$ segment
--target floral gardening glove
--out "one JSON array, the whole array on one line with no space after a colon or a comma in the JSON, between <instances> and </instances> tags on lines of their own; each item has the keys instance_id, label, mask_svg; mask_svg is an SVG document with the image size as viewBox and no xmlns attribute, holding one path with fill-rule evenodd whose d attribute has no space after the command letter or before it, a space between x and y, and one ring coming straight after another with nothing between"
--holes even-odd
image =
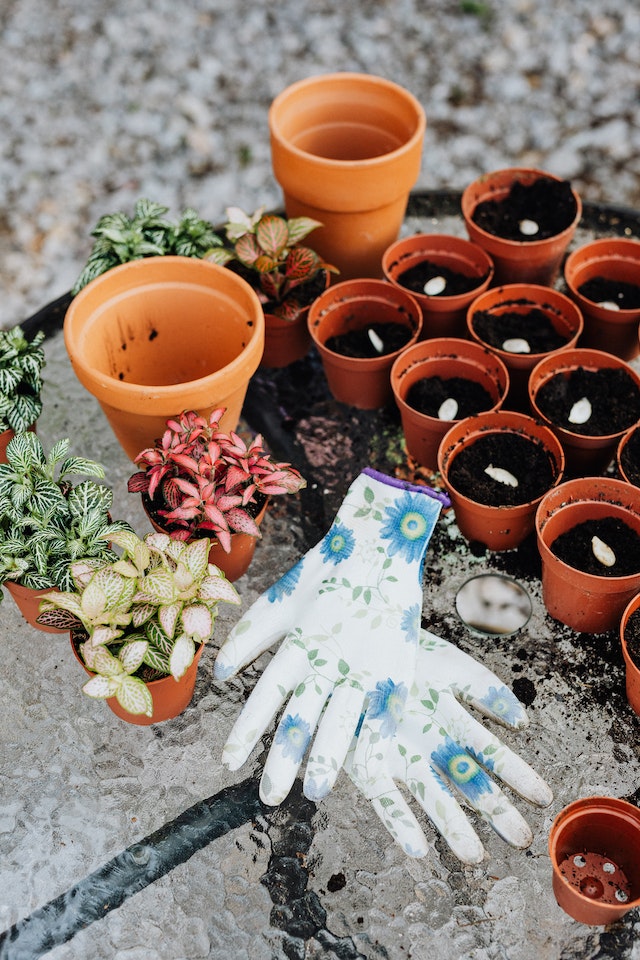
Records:
<instances>
[{"instance_id":1,"label":"floral gardening glove","mask_svg":"<svg viewBox=\"0 0 640 960\"><path fill-rule=\"evenodd\" d=\"M428 852L427 840L396 783L405 784L459 859L467 864L480 863L485 850L452 791L453 786L463 802L482 816L507 843L523 849L533 841L530 827L489 775L494 774L519 795L537 805L546 806L553 800L550 788L535 771L467 712L462 703L471 705L489 717L515 730L525 727L529 722L524 709L512 692L489 670L447 641L421 629L413 683L384 766L376 755L377 745L369 734L365 750L356 739L344 765L354 783L371 802L389 832L409 856L420 857Z\"/></svg>"},{"instance_id":2,"label":"floral gardening glove","mask_svg":"<svg viewBox=\"0 0 640 960\"><path fill-rule=\"evenodd\" d=\"M398 481L367 468L353 482L326 536L254 604L233 629L216 658L215 676L226 680L284 637L282 643L260 678L234 726L223 751L223 761L233 770L240 768L288 698L266 761L260 785L261 800L272 805L280 803L288 794L317 725L317 730L306 769L304 793L317 800L329 792L343 764L363 711L366 716L355 753L367 758L371 768L383 759L413 680L422 602L422 566L426 549L445 498L433 491Z\"/></svg>"}]
</instances>

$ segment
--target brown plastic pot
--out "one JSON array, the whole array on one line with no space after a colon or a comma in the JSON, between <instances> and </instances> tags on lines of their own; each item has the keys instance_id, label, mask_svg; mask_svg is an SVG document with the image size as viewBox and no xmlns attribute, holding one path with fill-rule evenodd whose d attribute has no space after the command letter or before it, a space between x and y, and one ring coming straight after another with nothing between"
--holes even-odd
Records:
<instances>
[{"instance_id":1,"label":"brown plastic pot","mask_svg":"<svg viewBox=\"0 0 640 960\"><path fill-rule=\"evenodd\" d=\"M559 351L575 347L583 329L582 315L575 303L566 296L549 287L537 284L510 284L490 289L478 296L467 309L466 326L471 337L497 354L509 371L510 387L506 404L514 409L529 413L528 383L531 371L543 358ZM556 350L543 353L519 353L495 347L483 339L476 329L474 318L477 312L488 312L496 316L515 313L525 315L534 309L540 311L549 321L557 333L566 340L565 344Z\"/></svg>"},{"instance_id":2,"label":"brown plastic pot","mask_svg":"<svg viewBox=\"0 0 640 960\"><path fill-rule=\"evenodd\" d=\"M561 445L551 430L527 415L514 411L501 409L460 420L446 433L440 445L438 457L438 467L450 497L458 527L467 541L483 543L489 550L497 552L514 549L534 530L534 516L543 494L531 501L515 505L487 505L474 500L458 491L450 481L449 475L452 464L461 451L491 433L506 432L518 434L541 444L549 455L553 466L555 485L561 481L564 467L564 456Z\"/></svg>"},{"instance_id":3,"label":"brown plastic pot","mask_svg":"<svg viewBox=\"0 0 640 960\"><path fill-rule=\"evenodd\" d=\"M495 283L501 284L521 282L552 285L558 274L564 254L573 237L582 212L582 204L578 193L572 191L576 204L576 214L571 224L558 234L543 240L525 241L514 241L499 237L484 230L473 221L473 214L479 203L487 201L501 201L508 195L513 184L517 181L527 186L542 178L557 181L561 179L549 173L533 168L509 168L485 174L464 188L461 200L461 209L469 238L489 253L495 265Z\"/></svg>"},{"instance_id":4,"label":"brown plastic pot","mask_svg":"<svg viewBox=\"0 0 640 960\"><path fill-rule=\"evenodd\" d=\"M339 283L329 287L311 306L308 319L309 329L315 345L319 352L330 391L337 401L362 409L378 409L390 403L393 398L390 376L392 365L402 350L372 358L352 358L336 353L325 346L327 339L339 334L367 328L373 321L400 324L409 330L410 338L403 348L404 351L417 341L422 327L422 314L416 300L406 291L383 280L373 279L358 279Z\"/></svg>"},{"instance_id":5,"label":"brown plastic pot","mask_svg":"<svg viewBox=\"0 0 640 960\"><path fill-rule=\"evenodd\" d=\"M25 586L13 580L6 580L4 585L16 604L25 621L38 630L49 633L62 633L67 631L38 623L37 618L40 612L41 597L57 589L53 587L37 590Z\"/></svg>"},{"instance_id":6,"label":"brown plastic pot","mask_svg":"<svg viewBox=\"0 0 640 960\"><path fill-rule=\"evenodd\" d=\"M570 295L579 306L584 318L584 331L581 341L583 346L606 351L627 360L633 359L639 351L640 308L615 310L602 306L580 293L579 288L588 281L596 277L603 277L609 280L640 285L640 241L621 238L604 238L581 246L569 255L564 266L564 278Z\"/></svg>"},{"instance_id":7,"label":"brown plastic pot","mask_svg":"<svg viewBox=\"0 0 640 960\"><path fill-rule=\"evenodd\" d=\"M313 233L313 247L326 261L338 267L342 279L382 276L381 261L385 249L399 236L410 192L420 172L426 120L422 106L410 92L389 80L364 73L343 72L309 77L289 86L274 99L268 114L273 172L283 191L287 217L310 216L324 224Z\"/></svg>"},{"instance_id":8,"label":"brown plastic pot","mask_svg":"<svg viewBox=\"0 0 640 960\"><path fill-rule=\"evenodd\" d=\"M438 338L427 340L421 340L405 350L395 360L391 369L391 385L396 403L399 409L406 447L410 456L420 464L435 471L438 465L438 450L443 437L457 420L443 420L418 411L407 403L406 398L411 387L420 380L431 377L440 377L444 379L459 377L479 383L486 389L493 401L492 410L497 410L503 403L508 390L509 376L505 366L499 358L484 347L469 340L450 338Z\"/></svg>"},{"instance_id":9,"label":"brown plastic pot","mask_svg":"<svg viewBox=\"0 0 640 960\"><path fill-rule=\"evenodd\" d=\"M588 520L616 517L640 534L640 489L612 477L586 477L567 480L545 494L536 511L535 522L537 543L542 563L542 591L543 601L549 614L575 631L595 634L618 628L625 606L640 590L640 573L616 577L600 576L583 572L562 561L553 551L552 546L559 535Z\"/></svg>"},{"instance_id":10,"label":"brown plastic pot","mask_svg":"<svg viewBox=\"0 0 640 960\"><path fill-rule=\"evenodd\" d=\"M555 897L560 907L576 921L589 925L608 925L621 918L630 910L640 905L640 810L632 804L620 799L600 796L594 796L574 801L561 810L551 826L548 845L552 868L552 884Z\"/></svg>"},{"instance_id":11,"label":"brown plastic pot","mask_svg":"<svg viewBox=\"0 0 640 960\"><path fill-rule=\"evenodd\" d=\"M261 361L264 342L264 319L260 302L251 286L231 270L196 258L161 256L134 261L117 266L90 282L72 301L64 320L64 340L75 374L86 389L98 400L120 444L132 461L140 450L153 445L164 431L167 419L188 408L204 416L220 405L227 408L220 425L226 432L236 427L249 381Z\"/></svg>"},{"instance_id":12,"label":"brown plastic pot","mask_svg":"<svg viewBox=\"0 0 640 960\"><path fill-rule=\"evenodd\" d=\"M630 618L640 607L640 593L629 602L623 613L620 626L620 636L623 655L626 671L626 693L628 701L634 712L640 716L640 665L630 656L626 636L627 626Z\"/></svg>"},{"instance_id":13,"label":"brown plastic pot","mask_svg":"<svg viewBox=\"0 0 640 960\"><path fill-rule=\"evenodd\" d=\"M616 466L616 470L619 477L625 481L640 487L640 458L636 460L637 453L636 446L640 440L640 424L636 424L623 434L619 441L615 456ZM630 452L633 448L634 459L630 457Z\"/></svg>"},{"instance_id":14,"label":"brown plastic pot","mask_svg":"<svg viewBox=\"0 0 640 960\"><path fill-rule=\"evenodd\" d=\"M608 467L615 455L618 444L626 429L612 434L591 436L574 432L553 422L538 406L537 396L542 386L555 376L569 376L571 372L579 367L592 371L607 368L617 369L624 368L640 389L640 376L635 369L620 358L604 352L578 347L550 354L539 362L530 373L528 388L530 406L535 416L550 426L561 441L565 452L567 477L598 475Z\"/></svg>"},{"instance_id":15,"label":"brown plastic pot","mask_svg":"<svg viewBox=\"0 0 640 960\"><path fill-rule=\"evenodd\" d=\"M487 253L480 247L468 240L444 234L418 234L395 241L385 252L382 259L382 266L385 277L392 283L408 289L402 282L402 273L427 261L476 280L474 287L468 292L450 295L445 293L431 296L424 293L408 290L421 307L423 319L422 339L466 336L466 309L472 301L489 287L494 275L493 262Z\"/></svg>"}]
</instances>

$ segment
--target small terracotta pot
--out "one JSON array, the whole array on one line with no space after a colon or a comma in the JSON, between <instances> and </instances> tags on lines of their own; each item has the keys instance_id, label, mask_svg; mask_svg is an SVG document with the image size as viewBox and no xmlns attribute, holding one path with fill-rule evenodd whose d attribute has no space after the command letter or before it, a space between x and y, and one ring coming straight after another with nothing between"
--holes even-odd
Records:
<instances>
[{"instance_id":1,"label":"small terracotta pot","mask_svg":"<svg viewBox=\"0 0 640 960\"><path fill-rule=\"evenodd\" d=\"M594 796L576 800L561 810L551 826L548 848L553 872L552 882L555 898L562 909L578 922L591 925L608 925L621 918L630 910L640 905L640 810L632 804L617 798Z\"/></svg>"},{"instance_id":2,"label":"small terracotta pot","mask_svg":"<svg viewBox=\"0 0 640 960\"><path fill-rule=\"evenodd\" d=\"M426 120L421 104L409 91L386 79L362 73L341 72L309 77L289 86L274 99L268 114L273 172L283 191L287 217L309 216L324 224L314 232L312 246L326 261L338 267L342 279L382 276L381 261L384 250L399 236L410 192L420 172Z\"/></svg>"},{"instance_id":3,"label":"small terracotta pot","mask_svg":"<svg viewBox=\"0 0 640 960\"><path fill-rule=\"evenodd\" d=\"M38 623L37 618L40 612L40 605L42 596L58 589L54 587L37 590L27 587L15 581L7 580L4 585L16 604L26 622L40 631L50 633L64 633L68 631Z\"/></svg>"},{"instance_id":4,"label":"small terracotta pot","mask_svg":"<svg viewBox=\"0 0 640 960\"><path fill-rule=\"evenodd\" d=\"M96 397L121 445L131 460L163 434L167 419L189 408L204 416L220 405L226 408L220 428L228 431L236 427L249 380L261 361L264 343L264 319L260 302L251 286L231 270L197 258L162 256L127 262L94 279L73 299L64 320L64 340L75 374L86 389Z\"/></svg>"},{"instance_id":5,"label":"small terracotta pot","mask_svg":"<svg viewBox=\"0 0 640 960\"><path fill-rule=\"evenodd\" d=\"M407 403L406 398L411 387L419 380L436 376L445 379L458 377L480 383L494 400L490 410L497 410L503 403L508 390L509 376L505 366L497 356L475 342L452 338L437 338L416 343L402 352L394 362L391 371L391 384L395 400L400 412L403 431L407 450L412 458L422 465L433 470L437 470L438 450L442 439L456 420L442 420L418 411Z\"/></svg>"},{"instance_id":6,"label":"small terracotta pot","mask_svg":"<svg viewBox=\"0 0 640 960\"><path fill-rule=\"evenodd\" d=\"M640 716L640 667L631 656L628 649L626 636L627 626L630 618L640 607L640 594L637 594L629 603L623 612L620 627L620 635L622 650L626 671L626 693L628 701L634 712Z\"/></svg>"},{"instance_id":7,"label":"small terracotta pot","mask_svg":"<svg viewBox=\"0 0 640 960\"><path fill-rule=\"evenodd\" d=\"M536 284L510 284L488 290L476 298L467 310L466 321L467 330L471 337L498 355L509 371L510 387L506 403L509 407L529 413L528 383L531 371L540 360L552 353L575 347L583 328L583 320L580 311L572 300L549 287ZM565 339L565 344L555 350L544 353L537 352L519 353L502 349L484 341L473 322L477 312L488 312L497 316L515 313L526 315L534 309L540 311L548 320L559 335Z\"/></svg>"},{"instance_id":8,"label":"small terracotta pot","mask_svg":"<svg viewBox=\"0 0 640 960\"><path fill-rule=\"evenodd\" d=\"M635 448L637 443L640 451L640 424L636 424L623 434L619 441L616 453L616 470L619 477L627 482L640 487L640 455L636 461L635 455L638 453ZM629 452L632 448L635 456L631 461L629 458Z\"/></svg>"},{"instance_id":9,"label":"small terracotta pot","mask_svg":"<svg viewBox=\"0 0 640 960\"><path fill-rule=\"evenodd\" d=\"M382 266L385 277L391 282L405 289L410 289L402 283L402 273L427 261L477 280L475 286L468 292L449 295L444 294L428 296L424 293L409 290L421 307L423 319L422 339L445 337L463 337L467 334L465 323L467 306L490 286L494 273L493 262L485 250L468 240L443 234L417 234L394 242L385 252L382 259Z\"/></svg>"},{"instance_id":10,"label":"small terracotta pot","mask_svg":"<svg viewBox=\"0 0 640 960\"><path fill-rule=\"evenodd\" d=\"M640 590L640 573L616 577L599 576L583 572L562 561L552 550L552 545L559 535L588 520L616 517L640 534L640 489L617 479L606 477L587 477L567 480L546 494L537 508L535 522L538 549L542 560L542 593L545 606L551 616L578 632L599 633L618 628L622 614L627 604Z\"/></svg>"},{"instance_id":11,"label":"small terracotta pot","mask_svg":"<svg viewBox=\"0 0 640 960\"><path fill-rule=\"evenodd\" d=\"M528 168L508 168L485 174L467 186L463 192L461 200L461 208L469 238L489 253L495 265L495 283L501 284L521 282L552 285L558 274L563 256L574 234L582 212L582 204L578 193L572 191L576 204L576 214L571 224L558 234L547 239L530 241L514 241L498 237L480 228L473 220L473 214L479 203L487 201L502 201L508 194L515 181L527 186L541 178L559 181L558 177L540 170Z\"/></svg>"},{"instance_id":12,"label":"small terracotta pot","mask_svg":"<svg viewBox=\"0 0 640 960\"><path fill-rule=\"evenodd\" d=\"M528 384L529 402L534 415L549 425L561 441L565 452L567 477L598 475L604 471L614 458L618 444L626 429L611 434L591 436L574 432L553 422L538 406L538 394L543 385L556 376L567 376L579 367L592 371L605 368L616 369L624 368L640 390L640 375L622 359L607 353L578 347L559 351L544 358L531 371Z\"/></svg>"},{"instance_id":13,"label":"small terracotta pot","mask_svg":"<svg viewBox=\"0 0 640 960\"><path fill-rule=\"evenodd\" d=\"M552 431L529 416L510 410L497 410L458 421L445 435L440 445L438 457L438 467L450 497L460 532L469 542L480 542L493 551L503 551L516 548L533 530L535 512L544 494L531 501L515 505L487 505L474 500L458 491L450 481L451 466L461 451L491 433L502 432L514 433L537 442L547 451L552 465L555 485L561 481L564 467L564 456L561 445Z\"/></svg>"},{"instance_id":14,"label":"small terracotta pot","mask_svg":"<svg viewBox=\"0 0 640 960\"><path fill-rule=\"evenodd\" d=\"M7 457L6 453L7 447L15 435L15 433L12 429L8 429L0 433L0 463L7 463ZM36 432L36 425L35 423L27 428L28 431Z\"/></svg>"},{"instance_id":15,"label":"small terracotta pot","mask_svg":"<svg viewBox=\"0 0 640 960\"><path fill-rule=\"evenodd\" d=\"M569 255L564 266L564 277L570 295L579 306L584 318L584 331L581 341L582 346L603 350L627 360L633 359L639 351L640 308L615 310L601 306L580 293L579 288L588 281L596 277L602 277L611 280L640 285L640 241L621 238L604 238L581 246Z\"/></svg>"},{"instance_id":16,"label":"small terracotta pot","mask_svg":"<svg viewBox=\"0 0 640 960\"><path fill-rule=\"evenodd\" d=\"M409 330L411 336L403 348L404 351L418 340L422 326L422 314L416 300L406 291L383 280L371 279L360 279L341 282L330 287L311 305L308 320L309 330L320 355L330 390L337 401L362 409L377 409L391 402L393 397L390 378L390 371L401 350L374 358L352 358L336 353L325 346L327 340L333 336L355 330L365 329L375 322L400 324Z\"/></svg>"},{"instance_id":17,"label":"small terracotta pot","mask_svg":"<svg viewBox=\"0 0 640 960\"><path fill-rule=\"evenodd\" d=\"M276 315L269 313L264 313L265 329L264 348L260 368L283 368L305 357L311 348L312 342L307 323L309 305L292 321L286 320ZM325 281L322 289L326 289L329 285L331 275L325 271L324 276Z\"/></svg>"}]
</instances>

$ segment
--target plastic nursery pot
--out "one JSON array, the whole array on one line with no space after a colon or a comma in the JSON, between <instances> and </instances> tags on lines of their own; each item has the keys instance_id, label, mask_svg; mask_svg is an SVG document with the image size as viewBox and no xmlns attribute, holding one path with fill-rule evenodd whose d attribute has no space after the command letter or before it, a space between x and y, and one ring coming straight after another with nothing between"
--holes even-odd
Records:
<instances>
[{"instance_id":1,"label":"plastic nursery pot","mask_svg":"<svg viewBox=\"0 0 640 960\"><path fill-rule=\"evenodd\" d=\"M308 318L309 331L320 355L330 391L337 401L362 409L378 409L391 402L393 398L390 376L392 365L399 354L417 341L422 327L422 314L416 301L409 293L383 280L373 279L360 279L341 282L329 287L311 306ZM399 324L408 330L409 338L401 349L370 358L347 357L326 347L326 343L332 336L369 329L374 324Z\"/></svg>"},{"instance_id":2,"label":"plastic nursery pot","mask_svg":"<svg viewBox=\"0 0 640 960\"><path fill-rule=\"evenodd\" d=\"M567 480L545 494L536 510L535 523L537 543L542 563L542 594L545 607L551 616L578 632L601 633L618 628L622 614L627 604L640 590L640 572L621 576L608 576L586 573L561 560L553 551L553 544L560 535L588 521L616 518L640 535L640 489L612 477L587 477Z\"/></svg>"},{"instance_id":3,"label":"plastic nursery pot","mask_svg":"<svg viewBox=\"0 0 640 960\"><path fill-rule=\"evenodd\" d=\"M548 487L532 499L527 498L524 502L492 504L484 503L457 489L451 478L452 467L460 453L493 434L512 434L532 444L537 444L545 459L551 485L560 483L564 467L564 456L560 442L550 429L525 414L505 409L466 418L453 425L445 435L439 448L438 467L450 498L460 532L468 541L482 543L490 550L498 552L516 548L534 529L535 512ZM520 480L531 472L530 456L521 464Z\"/></svg>"},{"instance_id":4,"label":"plastic nursery pot","mask_svg":"<svg viewBox=\"0 0 640 960\"><path fill-rule=\"evenodd\" d=\"M588 925L606 925L612 923L640 904L640 810L632 804L616 798L595 796L576 800L561 810L551 826L548 845L552 868L552 884L555 897L560 907L575 920Z\"/></svg>"},{"instance_id":5,"label":"plastic nursery pot","mask_svg":"<svg viewBox=\"0 0 640 960\"><path fill-rule=\"evenodd\" d=\"M38 623L37 618L40 612L41 597L57 588L48 588L40 590L35 590L14 581L6 580L4 585L16 604L25 621L38 630L49 633L62 633L67 631Z\"/></svg>"},{"instance_id":6,"label":"plastic nursery pot","mask_svg":"<svg viewBox=\"0 0 640 960\"><path fill-rule=\"evenodd\" d=\"M161 256L125 263L94 279L73 299L64 320L64 340L75 374L86 389L97 399L123 449L132 460L165 431L166 419L190 408L204 416L219 405L227 408L220 427L227 431L236 427L249 380L261 362L264 340L264 318L260 302L249 284L230 270L196 258Z\"/></svg>"},{"instance_id":7,"label":"plastic nursery pot","mask_svg":"<svg viewBox=\"0 0 640 960\"><path fill-rule=\"evenodd\" d=\"M598 285L594 285L592 295L587 295L579 289L585 284L592 284L599 278L620 286L619 295L625 284L632 284L640 295L640 241L621 238L606 238L591 242L573 251L568 257L564 266L564 278L570 295L581 309L584 319L584 333L580 345L606 351L627 360L634 358L639 350L640 302L635 298L636 306L625 308L621 306L619 296L613 301L610 296L597 294Z\"/></svg>"},{"instance_id":8,"label":"plastic nursery pot","mask_svg":"<svg viewBox=\"0 0 640 960\"><path fill-rule=\"evenodd\" d=\"M387 79L363 73L344 72L313 76L290 85L274 99L268 114L273 172L283 191L287 217L309 216L324 224L313 233L313 248L328 262L338 267L342 279L382 276L381 259L385 249L398 237L410 192L420 172L426 120L422 106L410 92Z\"/></svg>"},{"instance_id":9,"label":"plastic nursery pot","mask_svg":"<svg viewBox=\"0 0 640 960\"><path fill-rule=\"evenodd\" d=\"M423 466L433 470L437 469L438 451L441 441L456 419L443 419L420 411L407 403L407 397L412 387L421 380L436 377L445 381L455 378L472 381L484 388L489 396L491 405L488 409L497 410L503 403L509 387L509 375L502 361L487 349L472 341L453 338L437 338L418 342L403 351L394 362L391 371L391 385L395 401L399 409L406 448L411 457Z\"/></svg>"},{"instance_id":10,"label":"plastic nursery pot","mask_svg":"<svg viewBox=\"0 0 640 960\"><path fill-rule=\"evenodd\" d=\"M640 594L637 594L629 603L623 612L620 627L620 636L623 655L626 671L626 691L628 702L636 714L640 715L640 663L637 662L637 658L631 656L627 634L629 627L629 622L634 614L640 609Z\"/></svg>"},{"instance_id":11,"label":"plastic nursery pot","mask_svg":"<svg viewBox=\"0 0 640 960\"><path fill-rule=\"evenodd\" d=\"M528 187L540 179L562 182L559 178L547 172L530 168L509 168L485 174L464 188L461 200L461 209L469 238L489 253L495 265L495 282L500 284L523 282L552 285L559 272L562 259L574 234L582 212L581 199L575 191L571 191L575 204L575 214L572 220L563 230L548 238L536 240L509 240L488 232L474 222L473 216L478 204L488 201L503 201L509 194L512 187L516 182Z\"/></svg>"},{"instance_id":12,"label":"plastic nursery pot","mask_svg":"<svg viewBox=\"0 0 640 960\"><path fill-rule=\"evenodd\" d=\"M559 350L574 348L583 330L582 315L575 303L566 296L548 287L537 284L509 284L490 289L478 296L468 308L466 318L466 328L471 337L497 354L509 370L510 386L506 406L529 413L528 384L531 370L546 356ZM557 341L558 345L550 349L539 349L536 343L543 344L539 325L549 324L547 342ZM523 330L515 337L507 335L503 338L500 331L511 328ZM525 350L515 341L523 339L529 349ZM491 329L490 335L483 329L486 323ZM525 325L531 328L525 333Z\"/></svg>"},{"instance_id":13,"label":"plastic nursery pot","mask_svg":"<svg viewBox=\"0 0 640 960\"><path fill-rule=\"evenodd\" d=\"M636 424L623 434L619 441L615 458L617 475L623 480L636 486L640 487L640 424Z\"/></svg>"},{"instance_id":14,"label":"plastic nursery pot","mask_svg":"<svg viewBox=\"0 0 640 960\"><path fill-rule=\"evenodd\" d=\"M604 435L590 435L569 429L566 425L554 422L550 415L542 410L539 397L541 389L555 376L567 377L580 368L589 371L597 371L602 369L625 370L640 391L640 375L622 359L604 352L579 347L556 352L539 361L530 373L528 387L529 401L533 414L549 425L559 438L565 451L567 477L598 475L606 469L614 457L619 442L629 425L615 432Z\"/></svg>"},{"instance_id":15,"label":"plastic nursery pot","mask_svg":"<svg viewBox=\"0 0 640 960\"><path fill-rule=\"evenodd\" d=\"M487 289L493 279L494 269L492 260L482 248L468 240L444 234L417 234L396 241L383 253L382 264L384 275L390 282L409 290L421 307L423 319L422 339L450 336L457 337L466 337L466 309L473 300ZM447 284L441 292L429 295L424 290L424 282L417 286L407 275L407 271L419 271L423 264L431 264L452 274L469 279L464 282L465 292L447 293ZM455 290L456 276L449 278L448 287ZM434 273L430 279L432 283L438 280L438 274Z\"/></svg>"}]
</instances>

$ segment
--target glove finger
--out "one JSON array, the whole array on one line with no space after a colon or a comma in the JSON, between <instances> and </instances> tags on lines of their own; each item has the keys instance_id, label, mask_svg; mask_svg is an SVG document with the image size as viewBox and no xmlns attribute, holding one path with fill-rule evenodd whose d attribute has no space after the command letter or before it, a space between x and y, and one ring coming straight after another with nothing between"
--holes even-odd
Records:
<instances>
[{"instance_id":1,"label":"glove finger","mask_svg":"<svg viewBox=\"0 0 640 960\"><path fill-rule=\"evenodd\" d=\"M309 799L319 800L325 797L333 787L340 770L344 765L346 756L351 745L360 719L365 695L362 690L354 686L343 683L335 688L318 728L307 765L304 781L304 793Z\"/></svg>"},{"instance_id":2,"label":"glove finger","mask_svg":"<svg viewBox=\"0 0 640 960\"><path fill-rule=\"evenodd\" d=\"M435 827L445 840L456 857L464 863L477 864L483 860L484 850L482 843L463 810L446 783L428 764L422 763L419 769L415 769L413 775L407 776L407 785L414 796Z\"/></svg>"},{"instance_id":3,"label":"glove finger","mask_svg":"<svg viewBox=\"0 0 640 960\"><path fill-rule=\"evenodd\" d=\"M373 808L383 823L388 832L401 847L408 856L417 858L425 856L429 849L426 838L417 820L400 791L392 780L388 777L382 777L378 784L378 793L370 798ZM355 786L359 784L354 780Z\"/></svg>"},{"instance_id":4,"label":"glove finger","mask_svg":"<svg viewBox=\"0 0 640 960\"><path fill-rule=\"evenodd\" d=\"M390 678L385 681L378 681L375 689L368 692L368 702L355 745L350 756L350 766L361 785L374 784L387 775L387 758L408 698L408 689L404 682L394 683ZM403 666L409 663L407 653L403 661Z\"/></svg>"}]
</instances>

